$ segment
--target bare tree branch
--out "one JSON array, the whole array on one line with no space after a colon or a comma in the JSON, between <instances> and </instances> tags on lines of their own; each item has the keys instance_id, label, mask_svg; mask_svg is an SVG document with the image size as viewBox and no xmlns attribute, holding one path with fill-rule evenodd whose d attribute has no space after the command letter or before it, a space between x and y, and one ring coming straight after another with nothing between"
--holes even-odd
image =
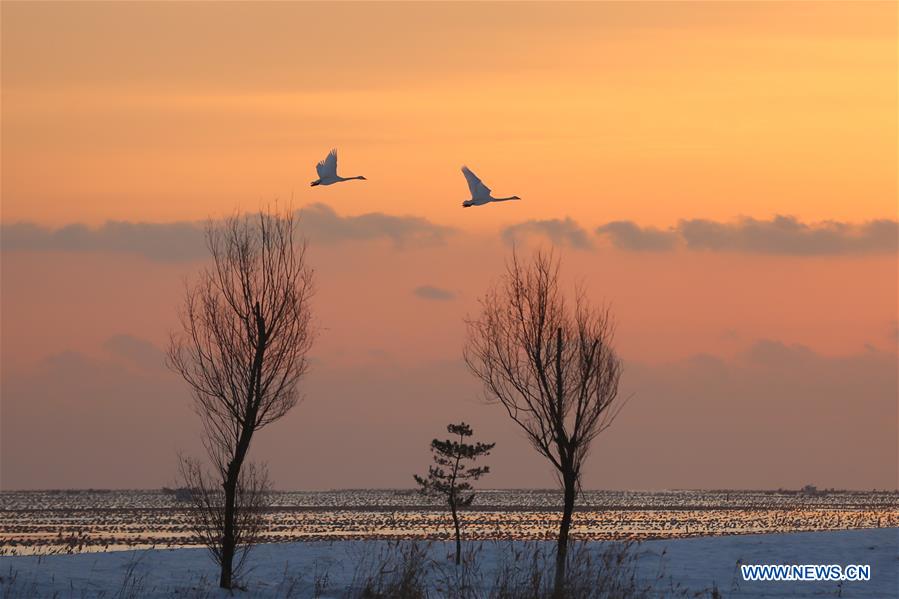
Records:
<instances>
[{"instance_id":1,"label":"bare tree branch","mask_svg":"<svg viewBox=\"0 0 899 599\"><path fill-rule=\"evenodd\" d=\"M523 264L514 251L503 278L480 300L481 312L479 318L467 320L468 338L463 357L471 372L482 381L487 401L501 404L514 422L519 425L534 448L554 466L563 487L565 501L558 543L556 582L557 594L563 592L568 535L575 499L580 486L582 469L594 438L611 424L623 404L617 400L622 364L613 348L614 324L608 307L592 307L582 287L575 289L573 305L567 301L559 286L560 261L551 253L538 252L530 263Z\"/></svg>"},{"instance_id":2,"label":"bare tree branch","mask_svg":"<svg viewBox=\"0 0 899 599\"><path fill-rule=\"evenodd\" d=\"M255 488L257 469L243 478L242 469L254 432L284 416L299 400L298 384L308 367L307 355L313 340L310 305L313 274L305 259L306 244L297 239L296 221L291 213L273 214L261 212L253 216L236 215L220 223L210 222L207 227L207 246L213 258L212 265L202 270L196 283L187 288L180 318L182 331L171 336L167 364L190 385L195 409L204 427L204 445L223 487L222 517L206 524L220 526L218 542L222 572L219 586L231 588L235 548L252 541L252 527L240 529L242 517L240 493ZM193 466L181 470L199 483L206 483Z\"/></svg>"}]
</instances>

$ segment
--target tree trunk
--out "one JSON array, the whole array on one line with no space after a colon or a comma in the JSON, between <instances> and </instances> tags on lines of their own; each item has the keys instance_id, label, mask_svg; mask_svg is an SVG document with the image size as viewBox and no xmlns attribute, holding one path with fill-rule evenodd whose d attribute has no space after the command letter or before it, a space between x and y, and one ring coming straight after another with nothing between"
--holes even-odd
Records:
<instances>
[{"instance_id":1,"label":"tree trunk","mask_svg":"<svg viewBox=\"0 0 899 599\"><path fill-rule=\"evenodd\" d=\"M564 501L563 512L557 544L556 566L554 584L554 599L562 599L564 595L569 535L576 493L576 479L573 475L567 473L563 475L564 493Z\"/></svg>"},{"instance_id":2,"label":"tree trunk","mask_svg":"<svg viewBox=\"0 0 899 599\"><path fill-rule=\"evenodd\" d=\"M233 561L236 545L234 522L237 480L239 470L232 466L229 470L226 480L223 485L225 496L224 516L221 553L221 569L219 586L224 589L231 589L232 585Z\"/></svg>"},{"instance_id":3,"label":"tree trunk","mask_svg":"<svg viewBox=\"0 0 899 599\"><path fill-rule=\"evenodd\" d=\"M451 504L451 508L455 531L456 548L455 557L456 566L461 564L461 540L460 525L457 510L455 504Z\"/></svg>"},{"instance_id":4,"label":"tree trunk","mask_svg":"<svg viewBox=\"0 0 899 599\"><path fill-rule=\"evenodd\" d=\"M235 517L236 511L236 497L241 467L248 451L251 437L253 432L251 428L245 428L242 432L235 451L235 456L229 464L223 486L225 495L224 518L222 535L221 558L220 588L231 589L233 585L233 561L236 550Z\"/></svg>"}]
</instances>

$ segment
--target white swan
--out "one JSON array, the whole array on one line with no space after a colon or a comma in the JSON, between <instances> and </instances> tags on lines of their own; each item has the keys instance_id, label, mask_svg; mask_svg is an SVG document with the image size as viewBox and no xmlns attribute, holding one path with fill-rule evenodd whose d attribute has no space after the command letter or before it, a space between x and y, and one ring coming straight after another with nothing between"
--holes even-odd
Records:
<instances>
[{"instance_id":1,"label":"white swan","mask_svg":"<svg viewBox=\"0 0 899 599\"><path fill-rule=\"evenodd\" d=\"M316 170L320 178L312 182L310 186L325 185L330 185L339 182L357 179L362 180L366 180L365 176L345 177L337 176L337 149L332 149L326 158L316 165Z\"/></svg>"},{"instance_id":2,"label":"white swan","mask_svg":"<svg viewBox=\"0 0 899 599\"><path fill-rule=\"evenodd\" d=\"M467 181L471 194L472 198L461 203L463 207L480 206L492 202L497 202L511 200L520 200L519 196L512 196L500 198L495 198L491 196L491 191L467 166L463 166L461 169Z\"/></svg>"}]
</instances>

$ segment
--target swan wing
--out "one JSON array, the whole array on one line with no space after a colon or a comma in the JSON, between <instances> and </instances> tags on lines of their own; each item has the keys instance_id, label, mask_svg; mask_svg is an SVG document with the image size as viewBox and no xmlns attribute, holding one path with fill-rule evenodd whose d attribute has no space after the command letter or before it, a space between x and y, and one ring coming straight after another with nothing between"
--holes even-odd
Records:
<instances>
[{"instance_id":1,"label":"swan wing","mask_svg":"<svg viewBox=\"0 0 899 599\"><path fill-rule=\"evenodd\" d=\"M466 179L473 199L478 198L485 198L490 196L491 191L467 166L463 166L461 170Z\"/></svg>"},{"instance_id":2,"label":"swan wing","mask_svg":"<svg viewBox=\"0 0 899 599\"><path fill-rule=\"evenodd\" d=\"M326 158L316 165L316 169L320 179L328 179L337 177L337 149L332 149Z\"/></svg>"}]
</instances>

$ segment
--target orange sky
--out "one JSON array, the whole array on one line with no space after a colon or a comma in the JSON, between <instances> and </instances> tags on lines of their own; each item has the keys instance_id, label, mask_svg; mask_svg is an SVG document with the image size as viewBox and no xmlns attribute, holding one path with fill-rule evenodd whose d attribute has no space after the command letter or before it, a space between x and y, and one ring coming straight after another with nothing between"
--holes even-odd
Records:
<instances>
[{"instance_id":1,"label":"orange sky","mask_svg":"<svg viewBox=\"0 0 899 599\"><path fill-rule=\"evenodd\" d=\"M301 204L326 197L352 213L373 209L415 214L472 229L525 218L568 215L592 225L621 218L665 226L684 216L722 219L788 213L812 220L877 218L895 213L897 67L895 2L479 4L131 3L4 3L3 75L4 219L57 223L197 218L263 199L293 197ZM467 162L499 193L522 195L528 203L475 216L456 209L467 191L457 168ZM343 171L370 177L363 195L356 186L310 190L314 164L333 146L339 146Z\"/></svg>"},{"instance_id":2,"label":"orange sky","mask_svg":"<svg viewBox=\"0 0 899 599\"><path fill-rule=\"evenodd\" d=\"M568 218L585 235L560 247L568 280L584 280L594 300L610 300L619 322L618 343L637 405L602 448L634 455L634 463L596 460L587 474L587 487L782 486L896 487L896 408L897 254L883 238L862 250L845 249L866 221L897 217L897 5L891 2L605 3L2 3L2 225L11 227L26 221L49 230L77 223L184 223L291 198L296 208L325 203L341 226L368 228L351 217L366 213L423 218L405 225L444 232L435 244L393 243L383 230L357 241L312 238L310 256L318 274L316 309L320 327L305 403L258 448L281 488L407 486L420 449L457 413L499 440L492 485L525 487L553 485L550 473L496 410L476 402L476 387L459 366L463 321L510 253L502 232L523 221ZM200 267L196 255L160 260L125 241L101 246L5 246L2 258L2 431L0 488L171 484L177 448L198 449L186 391L156 358L176 320L183 280ZM594 234L595 227L619 219L668 233L682 219L706 219L732 227L741 216L767 222L778 214L795 216L812 237L787 233L786 250L754 245L751 230L725 249L690 249L685 237L667 251L627 251ZM357 443L378 440L376 420L391 439L365 456L337 455L299 466L290 457L307 451L303 439L354 429ZM499 195L521 195L524 201L462 211L468 191L458 167L465 162ZM789 406L791 417L769 424L767 448L758 447L758 417L728 404L735 399ZM336 145L342 175L365 175L369 180L310 189L315 163ZM149 423L134 435L96 429L93 415L112 406L109 422L125 429L134 417ZM425 284L443 289L450 300L425 300L413 292ZM840 402L855 402L846 426L838 427ZM546 237L522 237L524 252ZM82 426L91 433L59 445ZM172 427L156 401L179 419ZM719 442L717 462L709 457L711 441ZM823 410L804 422L795 412ZM837 459L857 466L829 469ZM28 451L38 438L46 452ZM635 446L641 431L654 438Z\"/></svg>"}]
</instances>

